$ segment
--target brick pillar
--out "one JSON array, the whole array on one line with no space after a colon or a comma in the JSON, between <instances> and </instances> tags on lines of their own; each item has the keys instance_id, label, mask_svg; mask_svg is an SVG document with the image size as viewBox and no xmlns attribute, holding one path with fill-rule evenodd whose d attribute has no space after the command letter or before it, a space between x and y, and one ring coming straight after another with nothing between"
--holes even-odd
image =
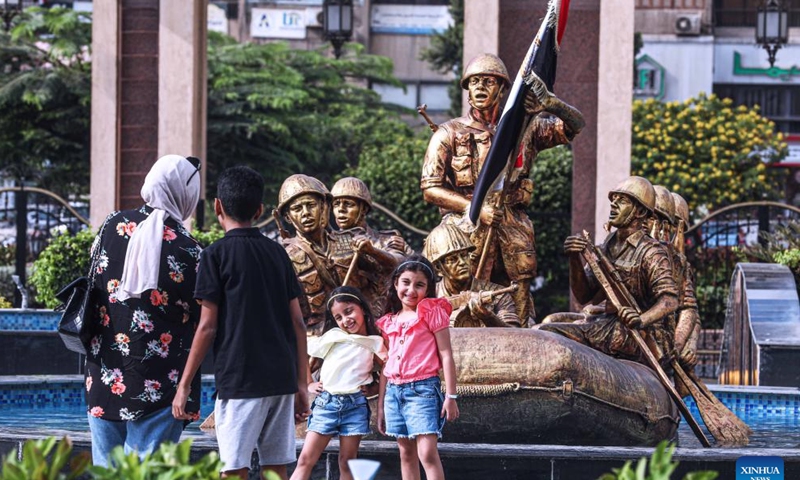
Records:
<instances>
[{"instance_id":1,"label":"brick pillar","mask_svg":"<svg viewBox=\"0 0 800 480\"><path fill-rule=\"evenodd\" d=\"M96 227L110 211L136 207L141 204L140 190L146 174L159 156L168 152L205 158L205 86L206 73L205 0L183 0L179 2L160 0L120 0L116 2L94 2L93 41L91 220Z\"/></svg>"}]
</instances>

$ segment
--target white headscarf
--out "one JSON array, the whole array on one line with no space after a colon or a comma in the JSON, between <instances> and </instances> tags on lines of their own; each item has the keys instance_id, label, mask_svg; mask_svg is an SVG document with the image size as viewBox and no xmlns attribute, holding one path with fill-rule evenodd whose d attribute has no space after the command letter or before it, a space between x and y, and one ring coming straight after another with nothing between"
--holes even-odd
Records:
<instances>
[{"instance_id":1,"label":"white headscarf","mask_svg":"<svg viewBox=\"0 0 800 480\"><path fill-rule=\"evenodd\" d=\"M194 173L198 170L185 157L177 155L165 155L157 160L146 177L140 193L147 205L153 208L151 214L137 226L130 238L126 254L120 286L116 294L119 301L124 301L130 298L139 298L144 291L158 288L158 281L161 257L161 250L164 233L164 223L168 215L179 222L188 219L195 210L200 196L200 175Z\"/></svg>"}]
</instances>

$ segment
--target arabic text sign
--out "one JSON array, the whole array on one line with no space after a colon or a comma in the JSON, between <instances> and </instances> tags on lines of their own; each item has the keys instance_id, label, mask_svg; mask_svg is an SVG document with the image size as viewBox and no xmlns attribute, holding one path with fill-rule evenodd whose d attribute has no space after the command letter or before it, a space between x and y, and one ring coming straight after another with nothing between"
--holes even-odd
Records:
<instances>
[{"instance_id":1,"label":"arabic text sign","mask_svg":"<svg viewBox=\"0 0 800 480\"><path fill-rule=\"evenodd\" d=\"M404 5L373 5L371 12L371 31L377 33L388 33L422 35L428 35L443 31L450 26L453 22L446 6Z\"/></svg>"},{"instance_id":2,"label":"arabic text sign","mask_svg":"<svg viewBox=\"0 0 800 480\"><path fill-rule=\"evenodd\" d=\"M251 26L250 31L252 37L265 38L300 39L306 38L306 27L307 23L305 10L289 9L253 8L251 14Z\"/></svg>"},{"instance_id":3,"label":"arabic text sign","mask_svg":"<svg viewBox=\"0 0 800 480\"><path fill-rule=\"evenodd\" d=\"M770 67L764 50L751 45L740 44L716 44L714 48L714 83L753 84L800 84L800 45L787 45L779 51L774 67Z\"/></svg>"}]
</instances>

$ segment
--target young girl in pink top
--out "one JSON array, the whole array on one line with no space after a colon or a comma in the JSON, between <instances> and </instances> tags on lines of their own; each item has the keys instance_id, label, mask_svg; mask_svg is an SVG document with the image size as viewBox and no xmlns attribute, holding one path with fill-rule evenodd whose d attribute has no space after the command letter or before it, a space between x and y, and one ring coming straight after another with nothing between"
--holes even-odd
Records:
<instances>
[{"instance_id":1,"label":"young girl in pink top","mask_svg":"<svg viewBox=\"0 0 800 480\"><path fill-rule=\"evenodd\" d=\"M420 480L420 461L429 480L445 479L437 445L445 419L451 421L458 419L459 411L456 401L456 379L449 332L449 318L452 308L446 299L435 298L435 277L431 263L422 256L412 255L394 270L388 299L387 314L378 320L377 324L388 344L389 356L381 375L378 408L378 430L397 439L400 452L402 480ZM446 388L443 395L438 371L443 369Z\"/></svg>"}]
</instances>

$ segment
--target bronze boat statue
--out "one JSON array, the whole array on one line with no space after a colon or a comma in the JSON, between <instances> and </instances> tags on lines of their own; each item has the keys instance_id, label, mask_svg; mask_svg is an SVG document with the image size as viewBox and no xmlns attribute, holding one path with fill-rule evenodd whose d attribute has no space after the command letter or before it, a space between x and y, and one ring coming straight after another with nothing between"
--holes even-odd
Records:
<instances>
[{"instance_id":1,"label":"bronze boat statue","mask_svg":"<svg viewBox=\"0 0 800 480\"><path fill-rule=\"evenodd\" d=\"M653 372L642 364L614 358L556 334L539 330L462 328L451 330L452 346L457 367L460 416L458 421L445 425L442 441L453 442L589 445L655 446L661 440L675 438L680 418L677 408Z\"/></svg>"}]
</instances>

